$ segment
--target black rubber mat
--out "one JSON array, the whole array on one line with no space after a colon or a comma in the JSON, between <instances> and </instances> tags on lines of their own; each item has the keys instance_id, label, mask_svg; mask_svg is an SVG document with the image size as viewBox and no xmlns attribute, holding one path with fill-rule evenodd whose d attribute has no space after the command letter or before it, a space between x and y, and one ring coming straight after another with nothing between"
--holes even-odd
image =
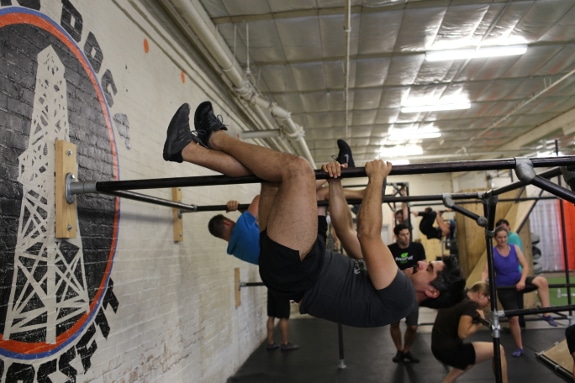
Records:
<instances>
[{"instance_id":1,"label":"black rubber mat","mask_svg":"<svg viewBox=\"0 0 575 383\"><path fill-rule=\"evenodd\" d=\"M392 362L392 358L395 354L395 348L389 334L389 327L362 329L343 326L343 362L346 368L341 368L338 328L337 324L313 318L290 319L290 342L300 344L300 349L296 351L267 351L264 343L250 356L246 362L227 382L256 383L308 383L354 383L389 382L434 383L441 382L447 371L445 367L434 358L430 350L430 338L429 327L419 332L411 351L422 361L416 364L405 363L397 364ZM542 352L564 337L564 327L557 328L529 329L523 332L525 355L520 358L514 358L510 355L514 350L511 335L503 331L501 335L501 343L505 348L508 362L510 382L541 382L550 383L567 381L565 377L555 372L546 364L536 357L536 353ZM490 383L495 381L490 362L484 362L473 368L457 380L459 382ZM491 341L491 333L486 330L474 334L469 340Z\"/></svg>"}]
</instances>

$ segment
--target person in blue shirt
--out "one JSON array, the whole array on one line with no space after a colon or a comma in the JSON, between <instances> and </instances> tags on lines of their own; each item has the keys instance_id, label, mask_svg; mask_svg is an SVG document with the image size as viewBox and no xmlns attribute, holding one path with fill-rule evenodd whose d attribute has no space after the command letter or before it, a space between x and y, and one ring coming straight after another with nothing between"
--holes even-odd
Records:
<instances>
[{"instance_id":1,"label":"person in blue shirt","mask_svg":"<svg viewBox=\"0 0 575 383\"><path fill-rule=\"evenodd\" d=\"M260 230L257 221L260 196L256 195L246 210L242 212L239 218L235 221L221 214L212 217L208 224L209 233L228 242L227 253L243 261L256 265L259 261L259 236ZM272 293L268 288L267 295L267 313L268 317L266 325L267 333L267 342L266 349L270 351L278 349L285 351L299 350L299 345L290 343L288 339L288 323L290 315L290 299ZM278 327L280 331L281 343L279 346L274 340L274 330L276 317L279 319ZM238 211L238 201L232 200L226 204L227 212Z\"/></svg>"}]
</instances>

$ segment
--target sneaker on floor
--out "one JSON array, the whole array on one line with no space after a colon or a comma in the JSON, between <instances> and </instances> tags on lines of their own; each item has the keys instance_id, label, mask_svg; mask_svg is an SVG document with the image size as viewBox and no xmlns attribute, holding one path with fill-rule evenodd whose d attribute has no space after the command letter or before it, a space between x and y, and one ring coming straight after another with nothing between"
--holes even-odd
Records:
<instances>
[{"instance_id":1,"label":"sneaker on floor","mask_svg":"<svg viewBox=\"0 0 575 383\"><path fill-rule=\"evenodd\" d=\"M404 356L403 352L399 351L398 350L396 354L392 359L392 361L395 363L403 362L404 358Z\"/></svg>"},{"instance_id":2,"label":"sneaker on floor","mask_svg":"<svg viewBox=\"0 0 575 383\"><path fill-rule=\"evenodd\" d=\"M281 351L290 351L299 349L299 345L295 344L288 343L286 344L281 344Z\"/></svg>"},{"instance_id":3,"label":"sneaker on floor","mask_svg":"<svg viewBox=\"0 0 575 383\"><path fill-rule=\"evenodd\" d=\"M267 350L270 351L275 350L279 348L279 345L276 343L268 343L266 347Z\"/></svg>"},{"instance_id":4,"label":"sneaker on floor","mask_svg":"<svg viewBox=\"0 0 575 383\"><path fill-rule=\"evenodd\" d=\"M350 146L344 140L340 139L337 140L337 146L338 144L339 151L338 155L336 159L340 164L347 164L349 169L350 168L355 167L355 164L352 156L352 152Z\"/></svg>"},{"instance_id":5,"label":"sneaker on floor","mask_svg":"<svg viewBox=\"0 0 575 383\"><path fill-rule=\"evenodd\" d=\"M521 357L524 353L523 349L517 349L516 351L512 353L512 356L515 357Z\"/></svg>"},{"instance_id":6,"label":"sneaker on floor","mask_svg":"<svg viewBox=\"0 0 575 383\"><path fill-rule=\"evenodd\" d=\"M408 352L403 354L403 360L406 362L414 363L418 363L421 361L416 357L409 351Z\"/></svg>"},{"instance_id":7,"label":"sneaker on floor","mask_svg":"<svg viewBox=\"0 0 575 383\"><path fill-rule=\"evenodd\" d=\"M185 103L180 106L172 118L167 130L167 136L163 150L163 157L165 161L184 162L181 153L185 146L187 146L191 141L196 141L196 137L192 133L189 126L189 117L190 109L189 104Z\"/></svg>"},{"instance_id":8,"label":"sneaker on floor","mask_svg":"<svg viewBox=\"0 0 575 383\"><path fill-rule=\"evenodd\" d=\"M558 325L558 323L550 316L552 315L544 315L543 318L550 326L557 327Z\"/></svg>"},{"instance_id":9,"label":"sneaker on floor","mask_svg":"<svg viewBox=\"0 0 575 383\"><path fill-rule=\"evenodd\" d=\"M198 142L203 146L210 149L209 142L212 133L221 130L227 130L227 128L219 118L214 115L211 102L205 101L198 105L194 117L194 122L195 132L198 138Z\"/></svg>"}]
</instances>

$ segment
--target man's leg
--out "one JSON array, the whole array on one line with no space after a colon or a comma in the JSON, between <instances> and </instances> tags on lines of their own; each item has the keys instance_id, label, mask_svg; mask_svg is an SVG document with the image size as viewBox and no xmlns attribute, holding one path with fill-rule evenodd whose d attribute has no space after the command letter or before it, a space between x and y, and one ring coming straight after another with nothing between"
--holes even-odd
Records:
<instances>
[{"instance_id":1,"label":"man's leg","mask_svg":"<svg viewBox=\"0 0 575 383\"><path fill-rule=\"evenodd\" d=\"M317 238L317 205L315 191L315 174L309 163L303 158L243 142L219 130L212 133L209 139L209 146L214 149L229 154L258 177L269 182L278 183L278 189L274 203L269 210L267 221L267 234L269 238L282 245L299 252L302 258L310 251Z\"/></svg>"},{"instance_id":2,"label":"man's leg","mask_svg":"<svg viewBox=\"0 0 575 383\"><path fill-rule=\"evenodd\" d=\"M398 363L403 362L403 349L401 331L400 326L400 322L390 323L390 334L393 342L396 348L396 355L392 359L393 362Z\"/></svg>"},{"instance_id":3,"label":"man's leg","mask_svg":"<svg viewBox=\"0 0 575 383\"><path fill-rule=\"evenodd\" d=\"M260 233L267 229L268 217L271 210L275 203L275 199L277 194L278 188L277 184L267 183L269 182L263 182L261 185L260 197L258 209L258 225L260 229Z\"/></svg>"},{"instance_id":4,"label":"man's leg","mask_svg":"<svg viewBox=\"0 0 575 383\"><path fill-rule=\"evenodd\" d=\"M417 330L417 325L411 325L407 324L406 331L404 335L404 344L403 351L406 359L413 363L418 363L421 361L410 352L411 346L412 346L416 336Z\"/></svg>"},{"instance_id":5,"label":"man's leg","mask_svg":"<svg viewBox=\"0 0 575 383\"><path fill-rule=\"evenodd\" d=\"M176 112L172 118L168 127L166 140L164 145L163 156L166 161L180 162L184 161L199 165L232 177L251 175L252 173L236 160L227 154L220 152L211 150L201 146L199 138L191 131L189 123L190 106L186 103L181 106Z\"/></svg>"},{"instance_id":6,"label":"man's leg","mask_svg":"<svg viewBox=\"0 0 575 383\"><path fill-rule=\"evenodd\" d=\"M221 173L227 176L234 177L239 177L252 175L253 174L238 161L231 156L225 153L205 148L193 142L192 142L184 148L181 153L183 160Z\"/></svg>"},{"instance_id":7,"label":"man's leg","mask_svg":"<svg viewBox=\"0 0 575 383\"><path fill-rule=\"evenodd\" d=\"M274 341L274 332L275 318L270 316L269 315L266 323L267 333L267 348L271 350L272 349L276 349L278 348Z\"/></svg>"},{"instance_id":8,"label":"man's leg","mask_svg":"<svg viewBox=\"0 0 575 383\"><path fill-rule=\"evenodd\" d=\"M390 251L381 238L382 220L382 192L386 176L391 172L391 164L381 160L376 160L367 163L365 168L368 179L368 183L358 216L358 237L371 281L375 289L378 290L385 288L395 279L398 269L394 259Z\"/></svg>"}]
</instances>

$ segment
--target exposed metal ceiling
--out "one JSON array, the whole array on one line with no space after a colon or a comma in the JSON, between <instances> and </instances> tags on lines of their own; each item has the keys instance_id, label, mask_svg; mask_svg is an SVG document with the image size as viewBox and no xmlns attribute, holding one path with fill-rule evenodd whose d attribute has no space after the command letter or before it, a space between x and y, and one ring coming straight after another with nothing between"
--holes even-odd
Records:
<instances>
[{"instance_id":1,"label":"exposed metal ceiling","mask_svg":"<svg viewBox=\"0 0 575 383\"><path fill-rule=\"evenodd\" d=\"M300 127L305 131L304 139L312 159L318 164L329 161L337 152L336 139L345 138L351 146L357 164L378 157L394 160L394 150L404 159L408 146L420 145L424 153L408 157L411 163L447 160L451 161L520 156L555 150L555 142L562 154L575 154L575 0L525 0L507 1L485 0L420 1L404 0L164 0L164 4L182 28L195 34L219 72L229 77L234 70L238 78L234 87L246 99L257 97L256 108L275 108L281 110L276 123L287 135L298 136ZM527 44L527 52L520 56L429 62L425 60L426 52L439 49L511 44ZM469 98L471 105L470 109L453 111L406 113L400 111L401 105L424 96L437 100ZM433 126L440 130L441 138L418 139L415 132L407 139L392 142L388 134L394 129L420 129ZM213 35L208 40L202 33Z\"/></svg>"}]
</instances>

